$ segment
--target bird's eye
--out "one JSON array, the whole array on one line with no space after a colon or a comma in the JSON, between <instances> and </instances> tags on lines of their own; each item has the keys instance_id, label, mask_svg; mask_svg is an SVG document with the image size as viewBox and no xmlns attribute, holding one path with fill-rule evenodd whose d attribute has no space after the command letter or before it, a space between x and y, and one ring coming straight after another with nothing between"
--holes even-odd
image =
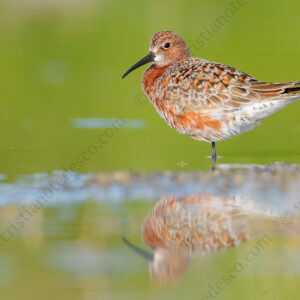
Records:
<instances>
[{"instance_id":1,"label":"bird's eye","mask_svg":"<svg viewBox=\"0 0 300 300\"><path fill-rule=\"evenodd\" d=\"M164 48L167 48L165 49L170 48L171 44L170 46L170 43L165 43L164 46Z\"/></svg>"}]
</instances>

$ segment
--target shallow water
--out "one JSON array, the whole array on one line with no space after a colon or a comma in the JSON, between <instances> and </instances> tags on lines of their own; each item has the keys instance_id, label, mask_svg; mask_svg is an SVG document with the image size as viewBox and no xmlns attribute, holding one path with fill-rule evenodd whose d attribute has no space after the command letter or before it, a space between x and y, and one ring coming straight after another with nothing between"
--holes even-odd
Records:
<instances>
[{"instance_id":1,"label":"shallow water","mask_svg":"<svg viewBox=\"0 0 300 300\"><path fill-rule=\"evenodd\" d=\"M228 300L233 294L244 299L263 299L280 295L293 299L299 292L298 284L300 275L299 253L300 239L299 167L286 164L274 164L269 166L240 166L237 170L224 165L214 175L210 171L194 172L135 173L123 172L92 174L82 174L58 171L51 175L41 174L21 176L16 182L0 184L1 202L0 214L1 218L1 261L0 284L4 299L39 299L43 293L43 299L53 298L92 299L176 298L185 294L202 299L213 299L217 296ZM158 206L169 201L170 205L161 210ZM244 294L244 286L251 287L249 294ZM156 204L156 214L150 214Z\"/></svg>"}]
</instances>

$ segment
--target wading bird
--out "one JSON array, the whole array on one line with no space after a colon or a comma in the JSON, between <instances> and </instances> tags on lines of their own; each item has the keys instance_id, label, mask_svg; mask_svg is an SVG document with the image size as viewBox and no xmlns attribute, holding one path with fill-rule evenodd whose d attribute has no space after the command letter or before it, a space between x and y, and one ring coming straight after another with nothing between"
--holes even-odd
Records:
<instances>
[{"instance_id":1,"label":"wading bird","mask_svg":"<svg viewBox=\"0 0 300 300\"><path fill-rule=\"evenodd\" d=\"M199 58L191 57L188 46L182 38L173 32L169 31L162 31L155 34L152 38L150 44L149 54L134 65L124 74L122 78L137 68L147 63L152 62L151 66L144 73L142 84L145 93L155 107L160 116L173 128L180 133L188 135L194 139L212 143L212 169L215 170L216 162L216 153L215 142L223 140L250 130L264 119L287 105L300 98L299 94L300 88L300 81L280 83L272 83L259 81L249 75L229 66Z\"/></svg>"}]
</instances>

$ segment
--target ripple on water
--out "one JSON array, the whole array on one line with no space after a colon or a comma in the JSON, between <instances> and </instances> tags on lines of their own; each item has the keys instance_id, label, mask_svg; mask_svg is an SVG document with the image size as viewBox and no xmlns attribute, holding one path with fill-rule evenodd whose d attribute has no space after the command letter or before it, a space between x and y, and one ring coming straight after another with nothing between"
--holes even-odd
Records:
<instances>
[{"instance_id":1,"label":"ripple on water","mask_svg":"<svg viewBox=\"0 0 300 300\"><path fill-rule=\"evenodd\" d=\"M261 209L266 212L280 212L288 210L300 210L299 196L300 192L300 170L298 166L280 163L266 166L237 166L233 169L222 165L220 170L214 173L210 171L186 172L175 172L145 173L121 172L94 174L80 174L73 172L56 171L50 175L45 173L21 176L14 183L0 182L0 199L1 205L12 204L12 203L26 205L30 204L38 199L44 199L44 206L52 206L79 203L91 199L102 202L119 203L123 201L148 200L156 200L164 196L172 195L177 197L195 194L206 194L238 197L243 205L243 198L252 199L253 209Z\"/></svg>"}]
</instances>

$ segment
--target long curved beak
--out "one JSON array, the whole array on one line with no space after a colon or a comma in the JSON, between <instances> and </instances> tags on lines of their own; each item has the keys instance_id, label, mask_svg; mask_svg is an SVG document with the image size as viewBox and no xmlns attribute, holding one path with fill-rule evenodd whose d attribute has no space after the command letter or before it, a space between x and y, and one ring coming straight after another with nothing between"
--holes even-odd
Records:
<instances>
[{"instance_id":1,"label":"long curved beak","mask_svg":"<svg viewBox=\"0 0 300 300\"><path fill-rule=\"evenodd\" d=\"M146 251L134 245L130 242L124 237L122 235L122 239L125 244L132 250L139 255L144 258L148 261L152 261L153 259L153 254Z\"/></svg>"},{"instance_id":2,"label":"long curved beak","mask_svg":"<svg viewBox=\"0 0 300 300\"><path fill-rule=\"evenodd\" d=\"M150 51L148 55L143 58L139 61L123 74L122 79L126 76L132 71L145 64L150 62L154 61L155 56L153 52Z\"/></svg>"}]
</instances>

